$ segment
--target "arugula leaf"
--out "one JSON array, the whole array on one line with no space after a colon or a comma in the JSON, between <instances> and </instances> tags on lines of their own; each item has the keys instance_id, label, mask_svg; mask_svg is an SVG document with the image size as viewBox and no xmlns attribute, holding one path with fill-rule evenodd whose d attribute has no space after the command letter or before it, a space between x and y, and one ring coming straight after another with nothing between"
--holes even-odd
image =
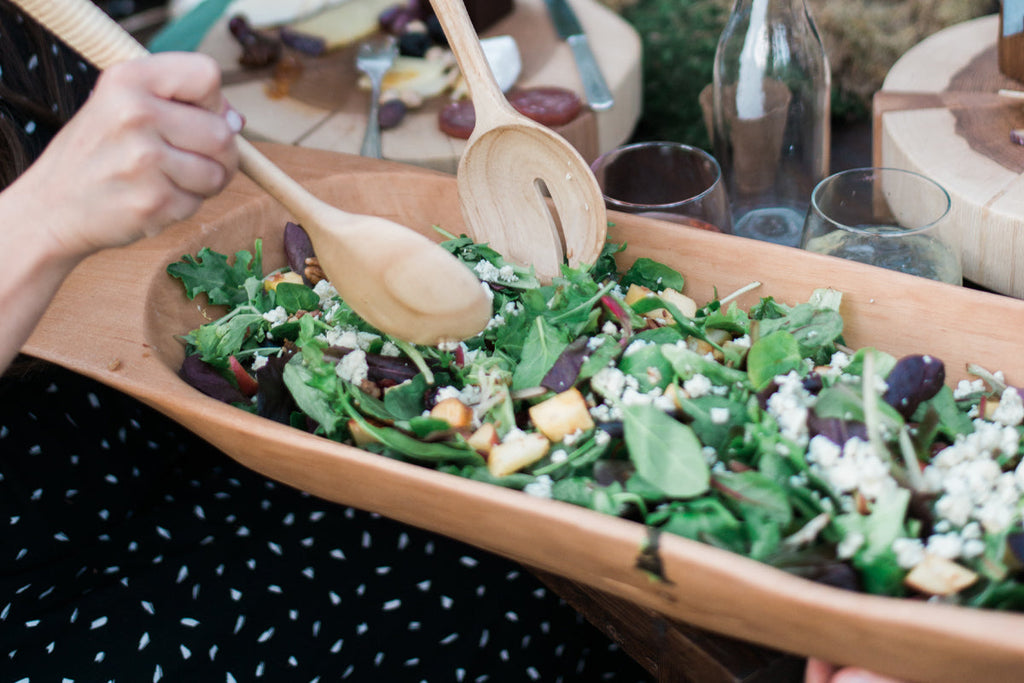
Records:
<instances>
[{"instance_id":1,"label":"arugula leaf","mask_svg":"<svg viewBox=\"0 0 1024 683\"><path fill-rule=\"evenodd\" d=\"M788 331L798 343L798 352L801 356L813 358L817 362L827 362L834 348L834 343L841 335L843 328L843 321L841 315L835 309L818 307L813 304L802 304L793 308L784 316L759 322L758 330L761 337L767 337L778 331Z\"/></svg>"},{"instance_id":2,"label":"arugula leaf","mask_svg":"<svg viewBox=\"0 0 1024 683\"><path fill-rule=\"evenodd\" d=\"M205 362L214 362L239 353L254 335L259 335L266 322L260 313L246 313L236 309L219 320L205 324L193 332L189 339Z\"/></svg>"},{"instance_id":3,"label":"arugula leaf","mask_svg":"<svg viewBox=\"0 0 1024 683\"><path fill-rule=\"evenodd\" d=\"M639 404L623 407L624 438L639 476L673 498L690 498L706 492L710 484L710 471L702 452L702 446L691 428L679 422L652 405Z\"/></svg>"},{"instance_id":4,"label":"arugula leaf","mask_svg":"<svg viewBox=\"0 0 1024 683\"><path fill-rule=\"evenodd\" d=\"M203 247L195 257L187 254L182 256L181 260L167 266L166 271L171 276L181 280L189 299L193 299L200 293L206 293L210 304L233 306L246 303L249 299L245 288L246 280L251 277L262 278L262 241L257 239L253 253L243 250L236 252L234 263L229 266L227 256Z\"/></svg>"}]
</instances>

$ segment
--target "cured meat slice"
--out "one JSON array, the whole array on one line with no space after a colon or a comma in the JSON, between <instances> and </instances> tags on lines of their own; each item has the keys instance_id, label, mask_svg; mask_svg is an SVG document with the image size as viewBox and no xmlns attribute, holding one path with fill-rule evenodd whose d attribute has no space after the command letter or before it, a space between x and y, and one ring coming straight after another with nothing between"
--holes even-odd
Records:
<instances>
[{"instance_id":1,"label":"cured meat slice","mask_svg":"<svg viewBox=\"0 0 1024 683\"><path fill-rule=\"evenodd\" d=\"M450 136L463 139L468 139L472 133L475 123L475 109L470 99L463 99L449 103L439 111L439 127L442 132Z\"/></svg>"},{"instance_id":2,"label":"cured meat slice","mask_svg":"<svg viewBox=\"0 0 1024 683\"><path fill-rule=\"evenodd\" d=\"M566 125L576 118L582 110L583 104L581 98L575 93L566 89L555 87L534 87L511 90L507 95L508 101L517 111L540 124L552 127ZM472 102L466 98L448 104L439 113L439 127L442 132L457 138L468 139L472 133L475 123L475 112Z\"/></svg>"},{"instance_id":3,"label":"cured meat slice","mask_svg":"<svg viewBox=\"0 0 1024 683\"><path fill-rule=\"evenodd\" d=\"M507 93L507 98L511 105L519 112L543 125L552 126L566 125L577 117L581 111L583 104L581 98L575 93L567 89L556 87L530 87L532 88L514 89Z\"/></svg>"}]
</instances>

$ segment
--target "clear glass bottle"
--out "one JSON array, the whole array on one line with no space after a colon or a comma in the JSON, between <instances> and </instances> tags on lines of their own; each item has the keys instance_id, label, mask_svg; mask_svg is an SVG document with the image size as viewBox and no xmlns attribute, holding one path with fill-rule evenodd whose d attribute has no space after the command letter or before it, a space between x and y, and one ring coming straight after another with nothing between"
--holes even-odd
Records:
<instances>
[{"instance_id":1,"label":"clear glass bottle","mask_svg":"<svg viewBox=\"0 0 1024 683\"><path fill-rule=\"evenodd\" d=\"M831 75L825 50L805 0L737 0L717 46L713 71L713 147L724 174L732 211L735 234L793 246L798 246L805 214L814 185L828 174L830 159L830 103Z\"/></svg>"}]
</instances>

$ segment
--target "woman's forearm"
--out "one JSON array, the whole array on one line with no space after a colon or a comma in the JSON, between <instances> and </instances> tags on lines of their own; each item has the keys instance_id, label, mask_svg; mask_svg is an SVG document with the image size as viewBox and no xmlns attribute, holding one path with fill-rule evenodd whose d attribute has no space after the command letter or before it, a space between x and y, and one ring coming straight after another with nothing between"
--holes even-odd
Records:
<instances>
[{"instance_id":1,"label":"woman's forearm","mask_svg":"<svg viewBox=\"0 0 1024 683\"><path fill-rule=\"evenodd\" d=\"M35 196L30 185L20 179L0 194L0 310L4 314L0 337L0 373L7 367L31 333L55 293L67 275L86 254L73 254L51 238L54 233L44 223L60 219L47 209L48 198Z\"/></svg>"}]
</instances>

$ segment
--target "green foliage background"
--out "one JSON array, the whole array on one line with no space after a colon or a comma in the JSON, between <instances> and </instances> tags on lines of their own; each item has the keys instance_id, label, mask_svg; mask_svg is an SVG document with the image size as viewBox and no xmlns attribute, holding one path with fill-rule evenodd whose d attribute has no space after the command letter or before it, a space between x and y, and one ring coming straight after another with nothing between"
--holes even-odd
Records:
<instances>
[{"instance_id":1,"label":"green foliage background","mask_svg":"<svg viewBox=\"0 0 1024 683\"><path fill-rule=\"evenodd\" d=\"M643 43L644 112L633 136L635 140L668 139L709 149L710 145L697 98L702 88L711 82L713 60L717 41L735 0L601 0L635 27ZM880 87L886 73L901 54L932 33L953 24L998 11L998 0L807 0L822 37L833 70L832 108L834 119L845 122L869 121L871 96Z\"/></svg>"}]
</instances>

